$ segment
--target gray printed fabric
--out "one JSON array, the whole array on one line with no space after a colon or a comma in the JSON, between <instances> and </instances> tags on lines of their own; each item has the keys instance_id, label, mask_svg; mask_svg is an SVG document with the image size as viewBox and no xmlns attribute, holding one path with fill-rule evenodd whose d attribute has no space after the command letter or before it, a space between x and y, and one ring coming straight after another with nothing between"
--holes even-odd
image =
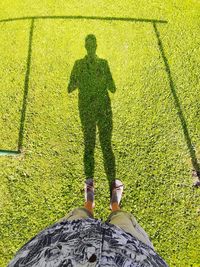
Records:
<instances>
[{"instance_id":1,"label":"gray printed fabric","mask_svg":"<svg viewBox=\"0 0 200 267\"><path fill-rule=\"evenodd\" d=\"M17 252L15 256L9 264L8 267L30 267L34 266L41 267L59 267L74 266L78 267L85 266L99 266L140 267L148 266L157 267L167 266L164 260L150 247L141 242L131 235L125 232L120 228L108 223L104 223L100 220L88 218L89 219L80 219L72 221L71 222L66 220L56 223L42 231L27 243Z\"/></svg>"}]
</instances>

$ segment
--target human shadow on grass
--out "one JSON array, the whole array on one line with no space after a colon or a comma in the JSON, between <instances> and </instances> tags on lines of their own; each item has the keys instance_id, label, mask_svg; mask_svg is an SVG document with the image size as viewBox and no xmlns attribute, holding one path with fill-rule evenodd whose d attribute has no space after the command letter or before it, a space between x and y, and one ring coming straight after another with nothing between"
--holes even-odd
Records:
<instances>
[{"instance_id":1,"label":"human shadow on grass","mask_svg":"<svg viewBox=\"0 0 200 267\"><path fill-rule=\"evenodd\" d=\"M79 92L78 104L80 117L84 139L84 168L86 179L94 177L94 171L95 163L94 156L96 137L96 131L98 126L99 138L104 160L104 167L110 187L112 182L116 178L115 157L112 148L112 144L111 142L113 125L112 118L112 112L111 103L108 90L114 93L116 89L108 63L106 60L100 58L96 55L97 43L95 35L90 34L85 37L85 47L87 51L87 55L83 59L76 60L72 70L68 87L68 94L78 88Z\"/></svg>"}]
</instances>

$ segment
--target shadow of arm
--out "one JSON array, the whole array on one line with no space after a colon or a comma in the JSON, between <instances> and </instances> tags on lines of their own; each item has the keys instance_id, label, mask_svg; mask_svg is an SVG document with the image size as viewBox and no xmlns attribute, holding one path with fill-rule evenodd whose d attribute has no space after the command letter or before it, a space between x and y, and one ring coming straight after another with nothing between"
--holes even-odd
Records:
<instances>
[{"instance_id":1,"label":"shadow of arm","mask_svg":"<svg viewBox=\"0 0 200 267\"><path fill-rule=\"evenodd\" d=\"M68 90L68 93L70 93L75 90L78 86L78 72L77 63L76 61L71 72L70 78L67 90Z\"/></svg>"},{"instance_id":2,"label":"shadow of arm","mask_svg":"<svg viewBox=\"0 0 200 267\"><path fill-rule=\"evenodd\" d=\"M111 73L107 60L106 62L106 66L107 80L107 88L110 92L115 93L116 91L116 87Z\"/></svg>"}]
</instances>

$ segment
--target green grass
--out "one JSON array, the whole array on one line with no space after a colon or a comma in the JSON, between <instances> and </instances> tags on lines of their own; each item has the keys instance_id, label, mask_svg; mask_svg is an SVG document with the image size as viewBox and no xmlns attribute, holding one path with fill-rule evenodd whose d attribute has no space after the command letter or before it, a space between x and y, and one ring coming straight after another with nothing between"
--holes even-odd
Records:
<instances>
[{"instance_id":1,"label":"green grass","mask_svg":"<svg viewBox=\"0 0 200 267\"><path fill-rule=\"evenodd\" d=\"M84 38L89 32L96 35L98 44L97 55L108 60L117 88L116 94L110 95L112 103L114 125L112 143L116 159L117 177L125 183L125 190L122 203L123 209L132 212L150 236L157 251L171 266L200 266L200 250L198 245L200 241L199 190L192 187L192 168L190 156L181 124L170 88L168 78L152 24L148 23L111 21L45 20L35 20L34 26L29 87L23 146L24 154L18 157L0 157L0 176L1 180L0 191L0 266L5 266L19 248L41 229L56 221L72 208L82 205L84 200L82 191L84 179L82 158L83 154L83 140L78 109L77 91L70 95L67 94L67 86L74 61L85 55ZM195 1L174 1L169 3L161 1L126 1L126 5L118 1L88 1L81 4L76 1L59 1L59 6L49 0L45 5L40 1L3 1L0 15L0 19L25 16L66 15L105 16L159 19L168 20L167 24L157 25L169 64L176 91L197 158L200 160L200 123L199 70L200 66L199 51L200 34L199 25L200 5ZM17 146L27 58L30 20L0 23L1 49L0 81L1 93L1 130L0 149L16 150ZM104 172L102 155L98 139L95 154L96 209L95 216L105 220L109 213L109 196L108 183Z\"/></svg>"}]
</instances>

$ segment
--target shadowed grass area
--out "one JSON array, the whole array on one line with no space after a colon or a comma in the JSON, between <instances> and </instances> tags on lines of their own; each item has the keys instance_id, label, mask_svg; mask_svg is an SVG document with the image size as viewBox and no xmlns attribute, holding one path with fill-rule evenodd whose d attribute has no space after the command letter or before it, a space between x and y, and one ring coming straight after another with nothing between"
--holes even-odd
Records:
<instances>
[{"instance_id":1,"label":"shadowed grass area","mask_svg":"<svg viewBox=\"0 0 200 267\"><path fill-rule=\"evenodd\" d=\"M57 220L72 208L83 204L83 191L84 173L83 162L84 142L78 110L78 90L68 96L67 89L71 70L75 61L85 56L84 41L87 34L94 33L98 42L97 55L108 61L117 90L115 94L110 93L113 116L113 128L112 143L116 161L116 176L124 182L125 188L122 204L124 209L133 213L150 236L158 253L172 266L199 266L199 252L197 244L200 239L198 200L200 196L199 190L192 187L191 171L192 171L191 157L173 95L170 89L169 79L158 44L158 39L151 23L140 23L94 20L40 20L34 22L30 71L29 73L27 102L23 133L23 147L24 153L17 157L0 157L1 170L0 202L0 232L1 236L0 249L0 265L5 266L17 249L41 229ZM123 7L116 0L116 4L100 3L94 12L92 2L78 9L84 16L133 17L167 20L167 24L157 25L171 74L192 145L198 160L200 156L199 89L199 67L198 48L199 36L198 20L194 8L199 9L198 5L183 4L179 2L175 5L154 1L137 4L137 11L134 2L129 1ZM4 78L0 80L2 89L1 100L1 148L14 150L17 146L23 100L30 32L30 21L13 21L0 24L2 58L0 70ZM97 133L97 141L95 153L96 216L105 220L109 213L109 188L103 165L103 157ZM1 16L1 20L13 17L57 15L64 11L66 15L76 15L77 7L75 3L69 4L60 1L60 6L55 6L49 2L48 8L39 3L33 5L35 14L30 14L28 6L19 4L16 10L9 4L4 6L5 12ZM5 17L7 9L10 15ZM109 11L106 15L106 5Z\"/></svg>"}]
</instances>

